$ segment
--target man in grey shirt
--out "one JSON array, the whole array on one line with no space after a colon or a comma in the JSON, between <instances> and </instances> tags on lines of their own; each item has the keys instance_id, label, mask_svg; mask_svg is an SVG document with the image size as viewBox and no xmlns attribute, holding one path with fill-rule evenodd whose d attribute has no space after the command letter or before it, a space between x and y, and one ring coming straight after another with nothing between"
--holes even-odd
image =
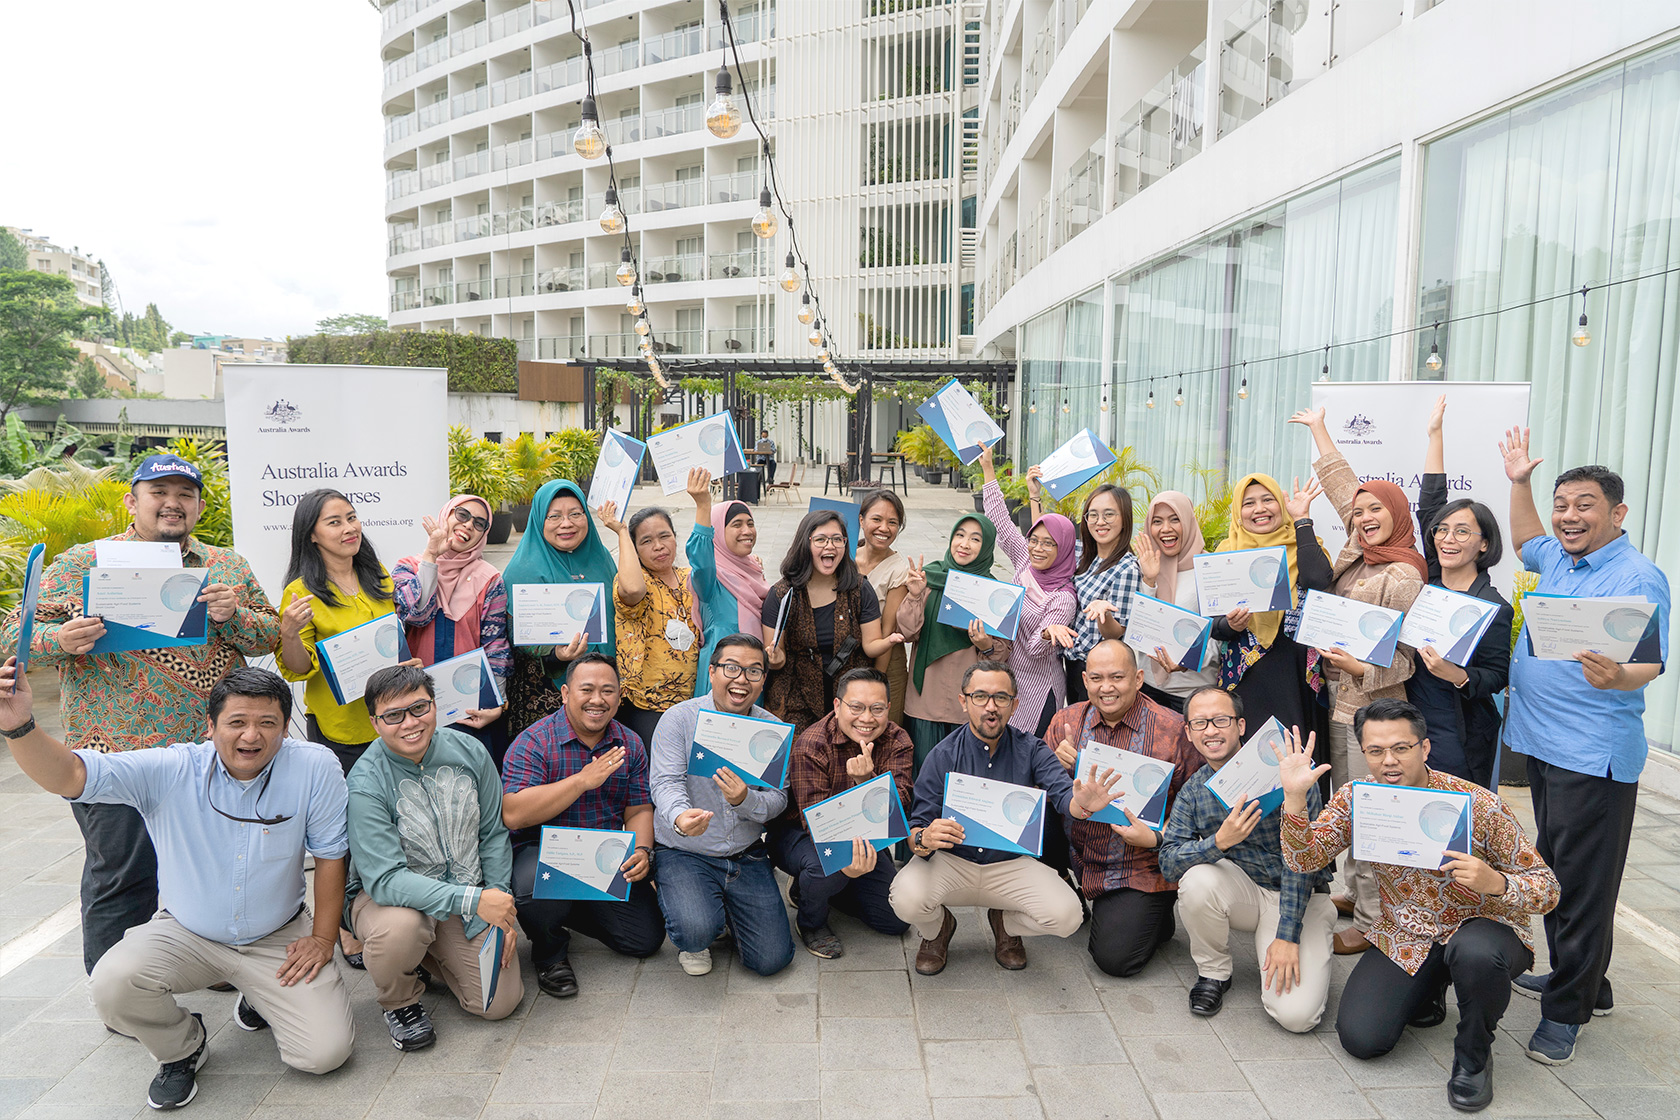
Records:
<instances>
[{"instance_id":1,"label":"man in grey shirt","mask_svg":"<svg viewBox=\"0 0 1680 1120\"><path fill-rule=\"evenodd\" d=\"M727 925L734 937L742 964L761 975L770 976L787 966L795 953L786 913L763 836L768 823L784 811L788 798L783 790L750 786L726 766L707 778L688 774L689 759L702 711L774 720L773 713L756 706L767 668L762 640L746 633L723 637L712 653L709 669L712 692L674 705L660 719L650 747L650 785L655 811L657 897L685 973L702 976L712 969L710 946Z\"/></svg>"},{"instance_id":2,"label":"man in grey shirt","mask_svg":"<svg viewBox=\"0 0 1680 1120\"><path fill-rule=\"evenodd\" d=\"M777 466L776 456L778 451L777 446L768 429L762 431L761 436L754 448L754 455L765 467L767 484L774 483Z\"/></svg>"}]
</instances>

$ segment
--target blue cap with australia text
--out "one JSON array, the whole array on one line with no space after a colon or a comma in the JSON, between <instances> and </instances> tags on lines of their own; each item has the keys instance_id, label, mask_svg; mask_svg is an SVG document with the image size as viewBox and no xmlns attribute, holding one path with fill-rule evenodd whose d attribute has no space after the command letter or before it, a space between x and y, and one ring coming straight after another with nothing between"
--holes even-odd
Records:
<instances>
[{"instance_id":1,"label":"blue cap with australia text","mask_svg":"<svg viewBox=\"0 0 1680 1120\"><path fill-rule=\"evenodd\" d=\"M178 478L188 480L201 490L203 485L202 474L194 464L174 454L157 454L146 457L135 471L131 479L131 485L163 479Z\"/></svg>"}]
</instances>

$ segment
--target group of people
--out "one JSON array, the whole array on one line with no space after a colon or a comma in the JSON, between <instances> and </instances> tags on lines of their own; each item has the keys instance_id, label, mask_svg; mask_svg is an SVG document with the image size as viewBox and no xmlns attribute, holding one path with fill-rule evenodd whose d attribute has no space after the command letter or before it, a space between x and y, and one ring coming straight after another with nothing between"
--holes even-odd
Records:
<instances>
[{"instance_id":1,"label":"group of people","mask_svg":"<svg viewBox=\"0 0 1680 1120\"><path fill-rule=\"evenodd\" d=\"M1266 1012L1287 1031L1313 1030L1326 1009L1332 954L1360 954L1337 1018L1342 1045L1359 1058L1387 1053L1406 1027L1442 1023L1450 984L1460 1011L1449 1102L1470 1111L1491 1101L1491 1034L1513 990L1542 1000L1529 1056L1566 1063L1581 1025L1610 1009L1611 926L1645 749L1642 688L1662 670L1583 653L1574 662L1537 660L1511 633L1512 609L1487 575L1504 551L1498 520L1484 503L1447 497L1443 400L1430 420L1418 520L1396 485L1357 479L1316 410L1296 413L1318 448L1306 487L1250 473L1232 488L1229 531L1215 549L1285 548L1295 608L1217 618L1199 668L1123 641L1138 593L1197 610L1195 559L1208 545L1188 495L1156 494L1137 525L1126 489L1097 486L1075 521L1043 510L1037 467L1023 534L983 452L983 512L958 518L937 561L897 552L906 509L889 489L859 501L859 540L835 511L806 514L777 570L765 573L750 505L713 501L705 470L686 480L695 508L682 558L671 512L595 509L569 479L545 484L504 572L483 559L490 504L462 494L425 522L421 551L385 569L344 494L317 489L297 504L289 569L277 612L241 557L191 536L203 504L197 468L172 456L149 457L133 476L126 539L178 543L186 566L206 568L207 643L105 654L79 593L95 547L70 548L44 574L31 652L60 671L64 742L34 727L27 678L0 668L0 732L34 781L70 799L88 851L82 885L84 956L100 1016L161 1062L148 1103L170 1109L191 1100L207 1038L174 995L217 984L238 989L237 1024L272 1031L288 1066L325 1073L349 1055L352 1017L334 953L370 973L395 1047L420 1050L437 1037L422 997L442 985L468 1013L498 1019L522 999L517 935L528 937L538 989L558 999L578 994L572 933L644 959L670 938L688 975L706 974L721 950L764 976L788 966L799 943L822 959L845 953L829 917L836 908L887 937L918 931L914 968L931 977L946 968L959 906L984 908L999 966L1026 968L1024 937L1087 934L1093 964L1111 976L1135 976L1183 923L1197 970L1189 1010L1215 1016L1232 982L1231 931L1253 932ZM1549 536L1534 505L1526 431L1503 441L1515 542L1541 593L1641 597L1657 604L1666 657L1667 581L1626 539L1621 479L1601 466L1558 476ZM1297 642L1301 598L1311 589L1404 611L1427 583L1496 602L1500 611L1466 667L1403 645L1385 667ZM1350 781L1365 779L1469 793L1472 839L1438 872L1352 861ZM542 826L632 831L625 902L536 897ZM948 774L1042 789L1048 809L1038 858L974 844L943 804ZM814 804L889 773L910 833L896 854L857 838L846 867L827 872L802 816ZM791 724L786 787L751 786L730 770L689 774L696 727L707 711ZM583 582L606 588L606 629L555 648L514 645L507 612L509 585ZM393 612L405 627L412 660L374 673L363 696L339 705L321 664L319 642ZM1280 809L1218 801L1208 782L1271 716L1289 730ZM1092 743L1158 758L1172 770L1162 822L1091 820L1117 798L1117 774L1077 763ZM1014 639L939 620L950 572L1014 580L1025 592ZM507 702L441 727L428 665L481 648ZM1538 835L1532 843L1490 785L1501 738L1527 757ZM1323 487L1349 537L1334 559L1314 534L1309 506ZM1534 976L1530 917L1543 913L1552 972ZM303 682L307 741L292 738L289 681ZM244 664L272 653L279 675Z\"/></svg>"}]
</instances>

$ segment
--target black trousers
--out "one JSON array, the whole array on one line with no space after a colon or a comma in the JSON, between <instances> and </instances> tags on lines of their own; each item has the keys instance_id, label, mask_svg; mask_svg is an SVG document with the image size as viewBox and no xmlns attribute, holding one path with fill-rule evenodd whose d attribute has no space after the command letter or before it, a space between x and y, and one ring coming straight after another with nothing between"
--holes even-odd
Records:
<instances>
[{"instance_id":1,"label":"black trousers","mask_svg":"<svg viewBox=\"0 0 1680 1120\"><path fill-rule=\"evenodd\" d=\"M1567 1025L1589 1022L1611 959L1614 914L1631 838L1638 785L1564 769L1528 756L1527 765L1537 829L1536 848L1560 881L1559 905L1543 917L1552 969L1542 1000L1542 1016Z\"/></svg>"},{"instance_id":2,"label":"black trousers","mask_svg":"<svg viewBox=\"0 0 1680 1120\"><path fill-rule=\"evenodd\" d=\"M515 852L513 871L513 890L519 924L532 943L533 964L539 971L568 958L571 931L597 939L615 952L643 959L656 953L665 939L665 921L649 879L631 884L629 899L623 903L588 900L534 899L532 895L540 846L532 843Z\"/></svg>"},{"instance_id":3,"label":"black trousers","mask_svg":"<svg viewBox=\"0 0 1680 1120\"><path fill-rule=\"evenodd\" d=\"M1071 705L1089 699L1083 678L1086 663L1085 659L1065 659L1067 704Z\"/></svg>"},{"instance_id":4,"label":"black trousers","mask_svg":"<svg viewBox=\"0 0 1680 1120\"><path fill-rule=\"evenodd\" d=\"M1435 944L1417 974L1410 974L1375 948L1363 954L1344 987L1336 1027L1345 1052L1364 1060L1387 1054L1397 1043L1409 1020L1435 999L1449 983L1454 987L1460 1017L1455 1038L1455 1067L1465 1072L1479 1072L1486 1066L1496 1028L1511 999L1511 981L1532 967L1533 956L1513 929L1492 919L1474 918L1463 924L1445 945Z\"/></svg>"},{"instance_id":5,"label":"black trousers","mask_svg":"<svg viewBox=\"0 0 1680 1120\"><path fill-rule=\"evenodd\" d=\"M1092 902L1088 948L1093 960L1102 971L1112 976L1128 977L1142 971L1159 947L1172 938L1175 928L1173 909L1178 897L1178 891L1145 892L1129 888L1120 888L1101 895Z\"/></svg>"},{"instance_id":6,"label":"black trousers","mask_svg":"<svg viewBox=\"0 0 1680 1120\"><path fill-rule=\"evenodd\" d=\"M72 812L84 837L85 857L80 886L81 918L85 970L90 974L103 955L131 928L149 922L158 909L157 859L141 813L128 805L71 803Z\"/></svg>"},{"instance_id":7,"label":"black trousers","mask_svg":"<svg viewBox=\"0 0 1680 1120\"><path fill-rule=\"evenodd\" d=\"M359 760L373 740L357 744L342 743L329 738L321 731L316 716L306 714L306 733L309 741L329 747L340 764L341 769L346 777L355 764Z\"/></svg>"},{"instance_id":8,"label":"black trousers","mask_svg":"<svg viewBox=\"0 0 1680 1120\"><path fill-rule=\"evenodd\" d=\"M826 925L831 907L860 920L877 932L899 936L909 927L892 909L888 897L897 870L889 851L879 852L875 868L866 875L851 879L839 872L828 874L823 871L814 842L803 828L782 822L772 827L769 846L772 864L795 879L798 894L797 923L801 930L813 930Z\"/></svg>"}]
</instances>

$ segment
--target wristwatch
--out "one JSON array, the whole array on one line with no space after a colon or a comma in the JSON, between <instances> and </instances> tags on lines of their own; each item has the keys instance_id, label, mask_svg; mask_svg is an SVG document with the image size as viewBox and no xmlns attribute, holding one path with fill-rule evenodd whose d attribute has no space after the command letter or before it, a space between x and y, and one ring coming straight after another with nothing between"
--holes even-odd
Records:
<instances>
[{"instance_id":1,"label":"wristwatch","mask_svg":"<svg viewBox=\"0 0 1680 1120\"><path fill-rule=\"evenodd\" d=\"M0 729L0 735L9 740L15 740L26 736L36 728L36 722L32 716L21 725L12 729Z\"/></svg>"}]
</instances>

